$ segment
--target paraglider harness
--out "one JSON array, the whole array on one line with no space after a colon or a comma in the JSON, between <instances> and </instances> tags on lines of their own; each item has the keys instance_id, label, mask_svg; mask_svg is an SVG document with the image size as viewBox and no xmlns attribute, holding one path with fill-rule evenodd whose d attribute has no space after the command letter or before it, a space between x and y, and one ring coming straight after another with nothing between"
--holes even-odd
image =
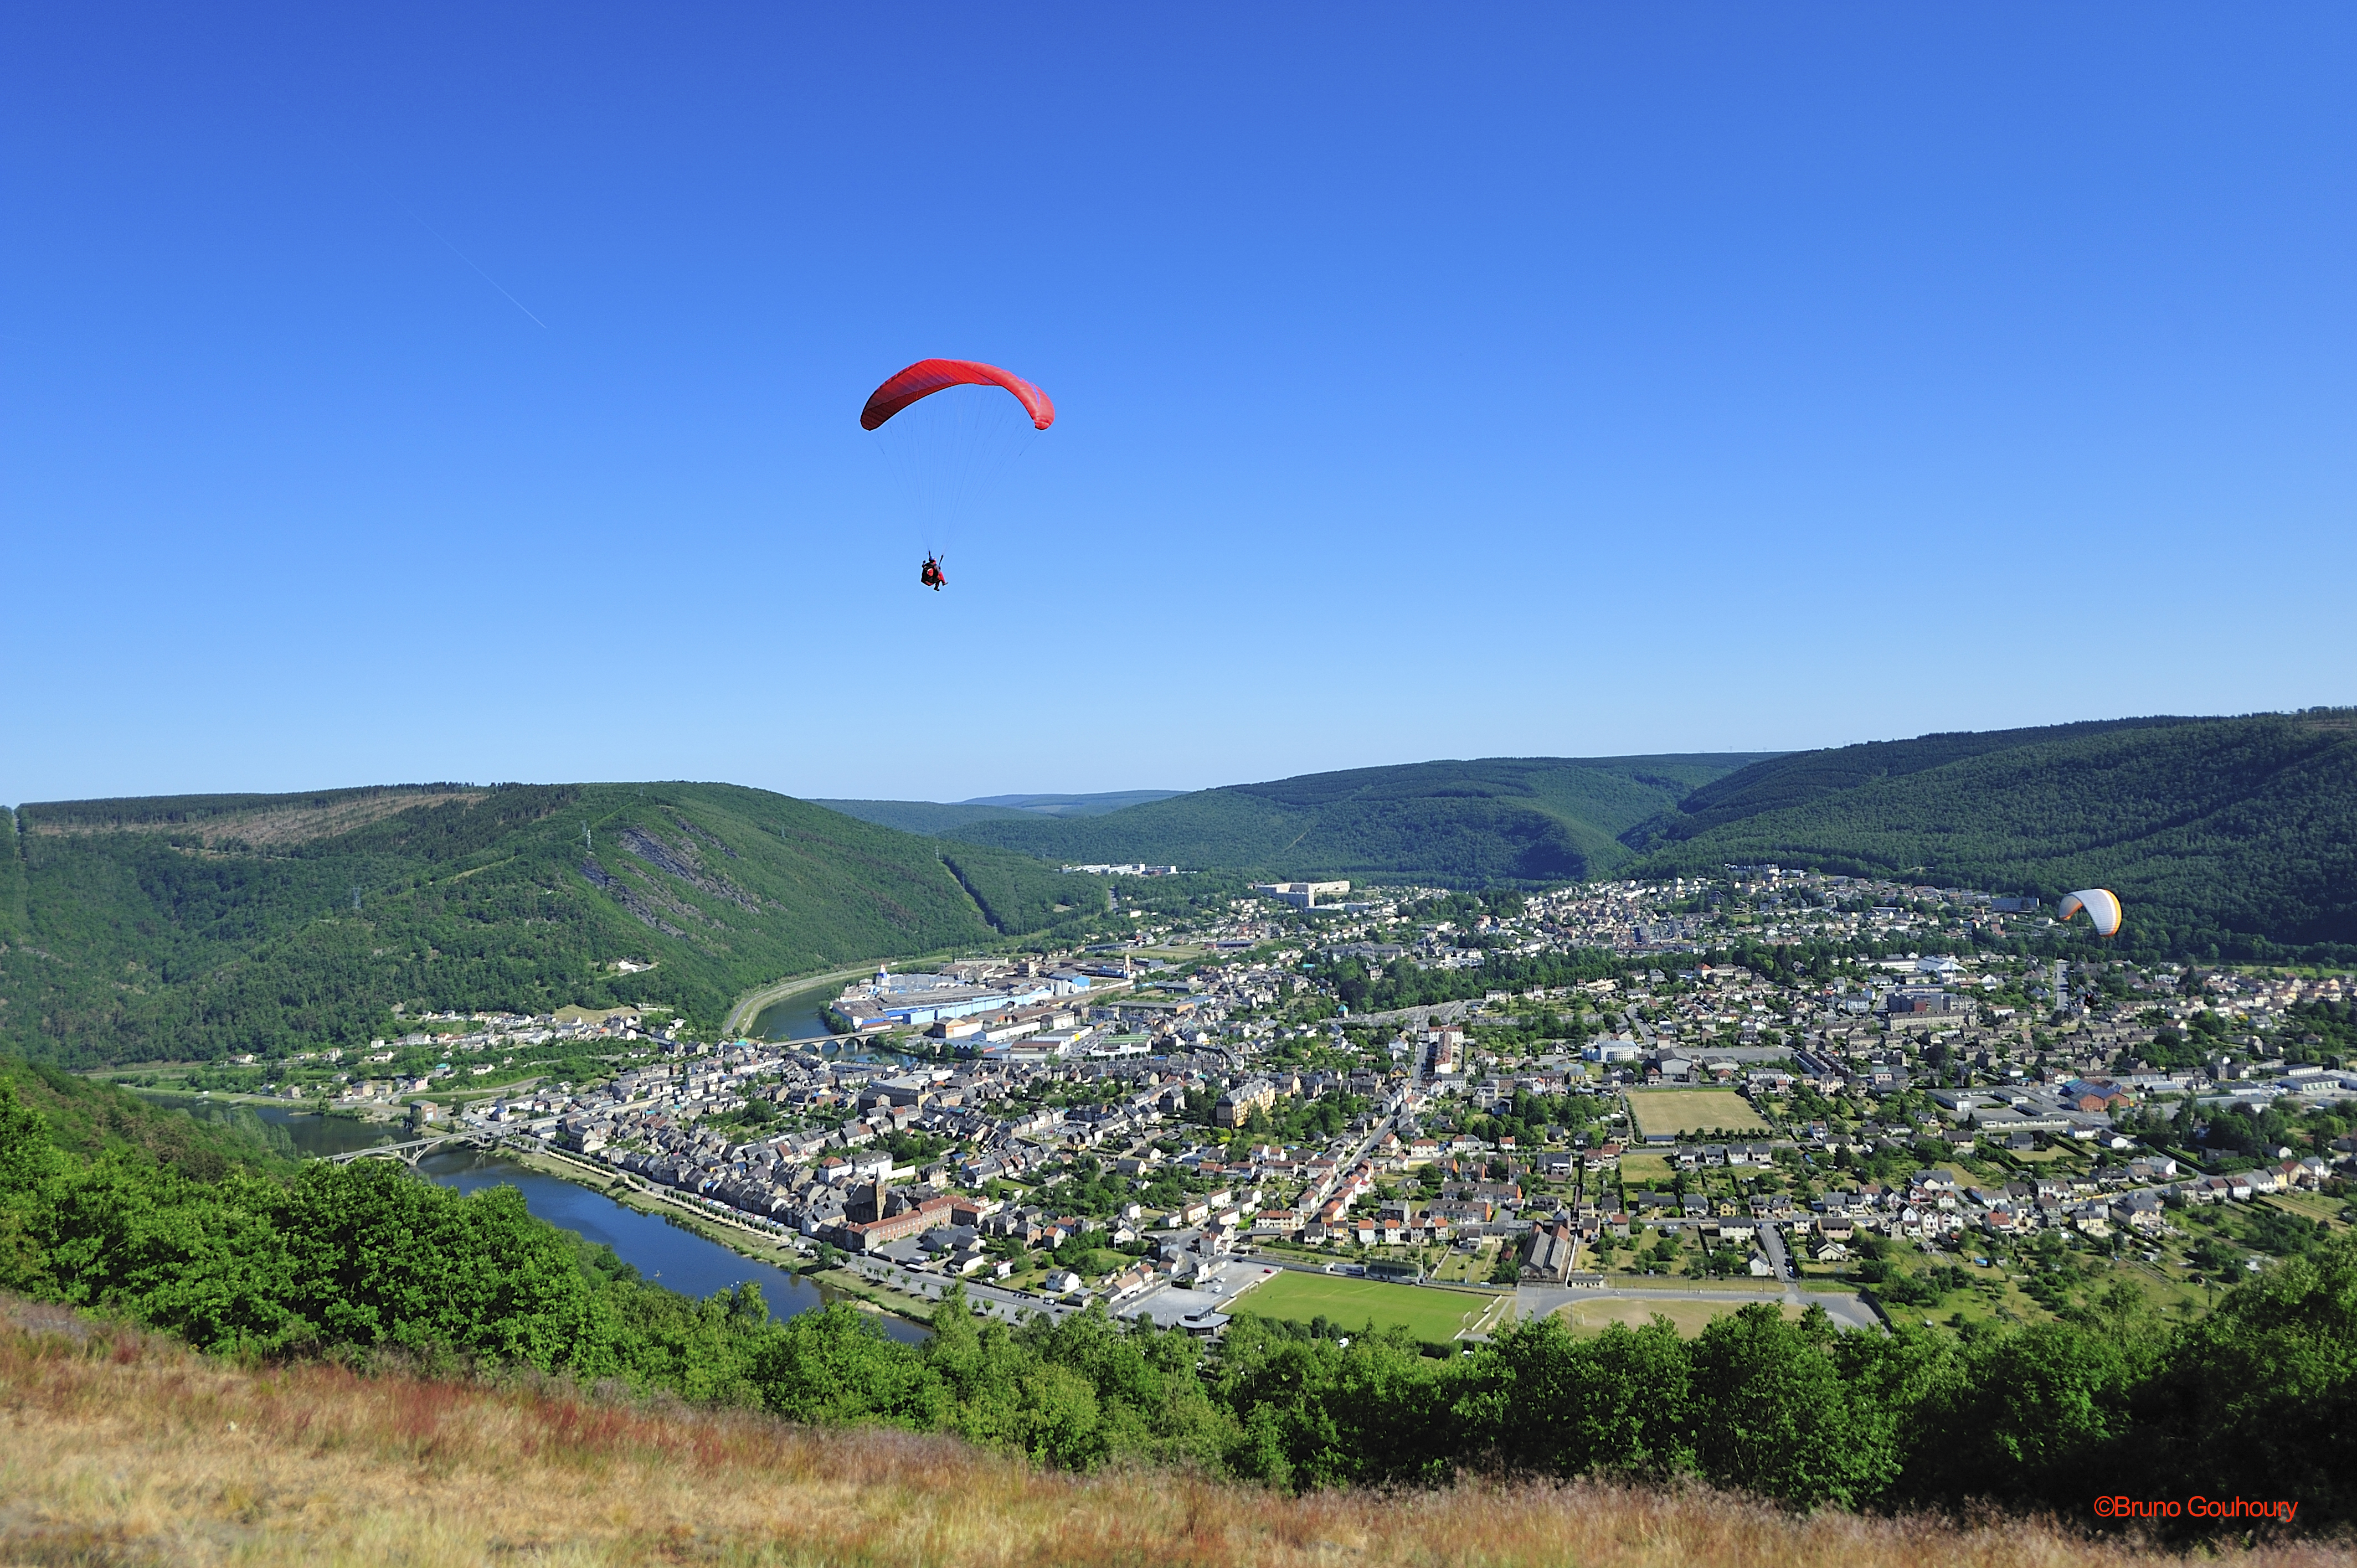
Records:
<instances>
[{"instance_id":1,"label":"paraglider harness","mask_svg":"<svg viewBox=\"0 0 2357 1568\"><path fill-rule=\"evenodd\" d=\"M938 558L928 555L920 569L920 583L938 592L946 583L945 575L942 570Z\"/></svg>"}]
</instances>

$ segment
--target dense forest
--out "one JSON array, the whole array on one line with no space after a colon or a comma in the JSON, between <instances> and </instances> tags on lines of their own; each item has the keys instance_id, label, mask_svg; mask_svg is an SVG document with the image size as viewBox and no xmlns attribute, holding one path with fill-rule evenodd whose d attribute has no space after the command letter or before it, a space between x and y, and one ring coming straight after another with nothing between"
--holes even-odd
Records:
<instances>
[{"instance_id":1,"label":"dense forest","mask_svg":"<svg viewBox=\"0 0 2357 1568\"><path fill-rule=\"evenodd\" d=\"M892 800L817 799L811 802L864 821L913 833L930 836L947 832L979 821L1021 822L1040 820L1038 815L1010 808L974 804Z\"/></svg>"},{"instance_id":2,"label":"dense forest","mask_svg":"<svg viewBox=\"0 0 2357 1568\"><path fill-rule=\"evenodd\" d=\"M1685 1340L1663 1324L1577 1338L1552 1318L1517 1326L1468 1355L1383 1331L1266 1323L1241 1311L1217 1348L1088 1313L1011 1329L946 1302L922 1346L899 1346L843 1305L776 1321L750 1285L694 1302L643 1281L611 1253L533 1218L511 1187L460 1196L386 1162L287 1166L259 1145L210 1173L128 1137L91 1133L102 1110L59 1133L51 1079L0 1068L0 1286L171 1330L205 1349L263 1357L378 1358L489 1376L517 1368L770 1412L799 1422L877 1423L948 1433L1074 1470L1118 1461L1181 1464L1281 1487L1429 1486L1476 1474L1704 1478L1801 1507L1977 1509L1985 1499L2083 1519L2095 1495L2293 1498L2304 1530L2345 1530L2357 1508L2357 1241L2345 1233L2233 1288L2216 1312L2190 1323L2163 1323L2130 1287L2040 1326L1840 1334L1819 1311L1792 1320L1751 1305Z\"/></svg>"},{"instance_id":3,"label":"dense forest","mask_svg":"<svg viewBox=\"0 0 2357 1568\"><path fill-rule=\"evenodd\" d=\"M1498 758L1372 768L1197 791L1098 815L1044 818L1027 812L980 814L982 808L944 808L931 829L942 836L1067 862L1170 864L1275 877L1331 876L1435 882L1451 886L1570 880L1608 874L1631 854L1619 834L1674 806L1697 787L1757 759L1760 753L1602 758ZM904 802L841 801L842 810L911 826L929 820Z\"/></svg>"},{"instance_id":4,"label":"dense forest","mask_svg":"<svg viewBox=\"0 0 2357 1568\"><path fill-rule=\"evenodd\" d=\"M945 846L759 790L703 784L469 787L444 785L273 797L188 797L26 805L0 824L0 1047L70 1064L204 1058L369 1040L393 1028L393 1008L544 1012L563 1004L661 1004L712 1026L743 990L788 975L1043 929L1101 910L1103 895L1028 858L981 846Z\"/></svg>"},{"instance_id":5,"label":"dense forest","mask_svg":"<svg viewBox=\"0 0 2357 1568\"><path fill-rule=\"evenodd\" d=\"M2110 886L2130 911L2120 944L2132 954L2217 960L2309 957L2342 961L2357 955L2357 711L2323 710L2231 719L2135 721L1883 743L1773 758L1715 781L1625 836L1641 854L1629 875L1719 874L1725 865L1764 861L2054 898L2074 887Z\"/></svg>"},{"instance_id":6,"label":"dense forest","mask_svg":"<svg viewBox=\"0 0 2357 1568\"><path fill-rule=\"evenodd\" d=\"M1360 769L1200 791L1095 816L1053 820L963 807L909 814L892 802L836 802L849 811L881 811L948 839L1070 862L1146 861L1276 877L1338 876L1477 888L1622 875L1720 875L1727 865L1766 862L2053 898L2078 886L2112 886L2132 910L2121 947L2136 957L2228 961L2357 959L2357 710L2316 710L2223 719L2155 717L1921 737L1772 756L1705 755L1605 759L1502 758Z\"/></svg>"}]
</instances>

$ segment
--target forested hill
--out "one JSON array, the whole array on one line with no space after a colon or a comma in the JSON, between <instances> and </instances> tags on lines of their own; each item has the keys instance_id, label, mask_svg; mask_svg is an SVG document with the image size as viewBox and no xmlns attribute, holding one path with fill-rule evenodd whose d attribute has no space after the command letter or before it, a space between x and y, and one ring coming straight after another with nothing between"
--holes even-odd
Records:
<instances>
[{"instance_id":1,"label":"forested hill","mask_svg":"<svg viewBox=\"0 0 2357 1568\"><path fill-rule=\"evenodd\" d=\"M995 814L941 823L931 830L945 837L1069 862L1160 863L1278 877L1340 876L1478 886L1498 882L1565 880L1608 875L1631 855L1618 835L1673 806L1698 788L1762 757L1749 753L1600 758L1495 758L1362 768L1195 791L1103 814L1053 819Z\"/></svg>"},{"instance_id":2,"label":"forested hill","mask_svg":"<svg viewBox=\"0 0 2357 1568\"><path fill-rule=\"evenodd\" d=\"M1782 756L1725 776L1624 836L1641 854L1629 874L1716 873L1726 865L1765 861L2052 897L2079 886L2110 886L2130 911L2122 940L2139 951L2233 960L2287 955L2287 949L2342 960L2357 955L2357 709L2218 719L2154 718L1878 743Z\"/></svg>"},{"instance_id":3,"label":"forested hill","mask_svg":"<svg viewBox=\"0 0 2357 1568\"><path fill-rule=\"evenodd\" d=\"M1168 799L1179 791L1145 789L1092 794L1039 794L988 797L953 803L911 800L815 798L813 803L866 821L915 833L940 834L980 820L1020 821L1100 815L1138 804Z\"/></svg>"},{"instance_id":4,"label":"forested hill","mask_svg":"<svg viewBox=\"0 0 2357 1568\"><path fill-rule=\"evenodd\" d=\"M898 819L951 842L987 844L1066 863L1143 861L1282 877L1338 876L1461 886L1719 871L1727 865L1766 861L2053 897L2078 886L2106 886L2122 894L2131 911L2124 945L2139 953L2203 959L2357 958L2357 710L2231 718L2154 717L1921 737L1795 753L1600 758L1499 758L1359 769L1198 791L1095 816L1045 820L972 803Z\"/></svg>"},{"instance_id":5,"label":"forested hill","mask_svg":"<svg viewBox=\"0 0 2357 1568\"><path fill-rule=\"evenodd\" d=\"M1082 914L1058 906L1075 882L1018 854L910 836L765 791L723 784L446 786L26 804L7 819L0 863L0 1051L65 1063L217 1058L231 1052L366 1040L388 1033L392 1006L541 1011L569 1004L661 1003L713 1024L744 989L791 974L1039 929Z\"/></svg>"},{"instance_id":6,"label":"forested hill","mask_svg":"<svg viewBox=\"0 0 2357 1568\"><path fill-rule=\"evenodd\" d=\"M974 822L989 820L1021 821L1036 820L1036 815L1000 806L974 803L949 803L912 800L839 799L816 799L811 802L850 817L908 832L929 836L945 833Z\"/></svg>"}]
</instances>

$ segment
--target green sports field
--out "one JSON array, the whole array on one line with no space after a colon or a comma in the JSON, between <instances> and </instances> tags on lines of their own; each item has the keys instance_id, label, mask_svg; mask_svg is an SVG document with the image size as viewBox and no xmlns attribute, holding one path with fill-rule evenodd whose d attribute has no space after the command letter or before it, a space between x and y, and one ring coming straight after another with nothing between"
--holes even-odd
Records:
<instances>
[{"instance_id":1,"label":"green sports field","mask_svg":"<svg viewBox=\"0 0 2357 1568\"><path fill-rule=\"evenodd\" d=\"M1770 1129L1742 1095L1722 1089L1630 1090L1627 1100L1640 1135L1699 1133L1720 1128L1731 1134L1751 1133L1765 1134Z\"/></svg>"},{"instance_id":2,"label":"green sports field","mask_svg":"<svg viewBox=\"0 0 2357 1568\"><path fill-rule=\"evenodd\" d=\"M1344 1326L1363 1325L1371 1319L1380 1326L1403 1326L1419 1339L1444 1342L1478 1321L1493 1304L1495 1296L1384 1283L1360 1278L1286 1271L1277 1274L1239 1296L1231 1310L1308 1323L1320 1315Z\"/></svg>"}]
</instances>

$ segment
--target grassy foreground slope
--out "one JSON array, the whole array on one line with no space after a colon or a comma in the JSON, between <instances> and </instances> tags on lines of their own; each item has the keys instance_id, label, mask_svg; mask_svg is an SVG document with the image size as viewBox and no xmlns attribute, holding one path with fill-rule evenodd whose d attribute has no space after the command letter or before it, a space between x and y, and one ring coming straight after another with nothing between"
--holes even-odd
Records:
<instances>
[{"instance_id":1,"label":"grassy foreground slope","mask_svg":"<svg viewBox=\"0 0 2357 1568\"><path fill-rule=\"evenodd\" d=\"M1631 856L1619 834L1674 806L1699 787L1760 758L1753 753L1607 758L1495 758L1362 768L1192 792L1101 815L1056 819L987 817L943 825L943 836L1067 862L1163 863L1266 875L1410 879L1458 886L1578 878L1609 874Z\"/></svg>"},{"instance_id":2,"label":"grassy foreground slope","mask_svg":"<svg viewBox=\"0 0 2357 1568\"><path fill-rule=\"evenodd\" d=\"M567 1004L659 1003L716 1023L737 993L781 976L1042 929L1071 915L1072 881L1017 854L914 837L765 791L714 783L369 788L287 796L218 796L26 804L0 852L0 1050L69 1064L206 1057L321 1043L351 1044L387 1033L393 1007L544 1010Z\"/></svg>"},{"instance_id":3,"label":"grassy foreground slope","mask_svg":"<svg viewBox=\"0 0 2357 1568\"><path fill-rule=\"evenodd\" d=\"M1772 758L1714 781L1625 837L1641 854L1631 874L1717 873L1725 864L1765 861L2054 897L2079 886L2110 886L2130 911L2122 940L2136 950L2227 960L2282 956L2287 949L2341 959L2357 953L2357 710L2317 710L2224 719L2148 719L1877 743Z\"/></svg>"},{"instance_id":4,"label":"grassy foreground slope","mask_svg":"<svg viewBox=\"0 0 2357 1568\"><path fill-rule=\"evenodd\" d=\"M1352 1490L1297 1497L1151 1468L1070 1477L943 1438L888 1430L816 1430L744 1412L696 1412L596 1402L564 1385L468 1386L393 1376L363 1378L325 1364L255 1370L195 1356L162 1338L94 1326L60 1311L0 1296L0 1554L14 1562L146 1563L487 1563L961 1565L1304 1565L1687 1568L1772 1563L1800 1568L1975 1568L2003 1562L2052 1568L2145 1568L2184 1560L2018 1520L1956 1527L1926 1520L1792 1513L1698 1487L1660 1491L1592 1484L1469 1485L1425 1495ZM2250 1568L2302 1568L2344 1559L2330 1545L2295 1541L2225 1552L2216 1560Z\"/></svg>"}]
</instances>

